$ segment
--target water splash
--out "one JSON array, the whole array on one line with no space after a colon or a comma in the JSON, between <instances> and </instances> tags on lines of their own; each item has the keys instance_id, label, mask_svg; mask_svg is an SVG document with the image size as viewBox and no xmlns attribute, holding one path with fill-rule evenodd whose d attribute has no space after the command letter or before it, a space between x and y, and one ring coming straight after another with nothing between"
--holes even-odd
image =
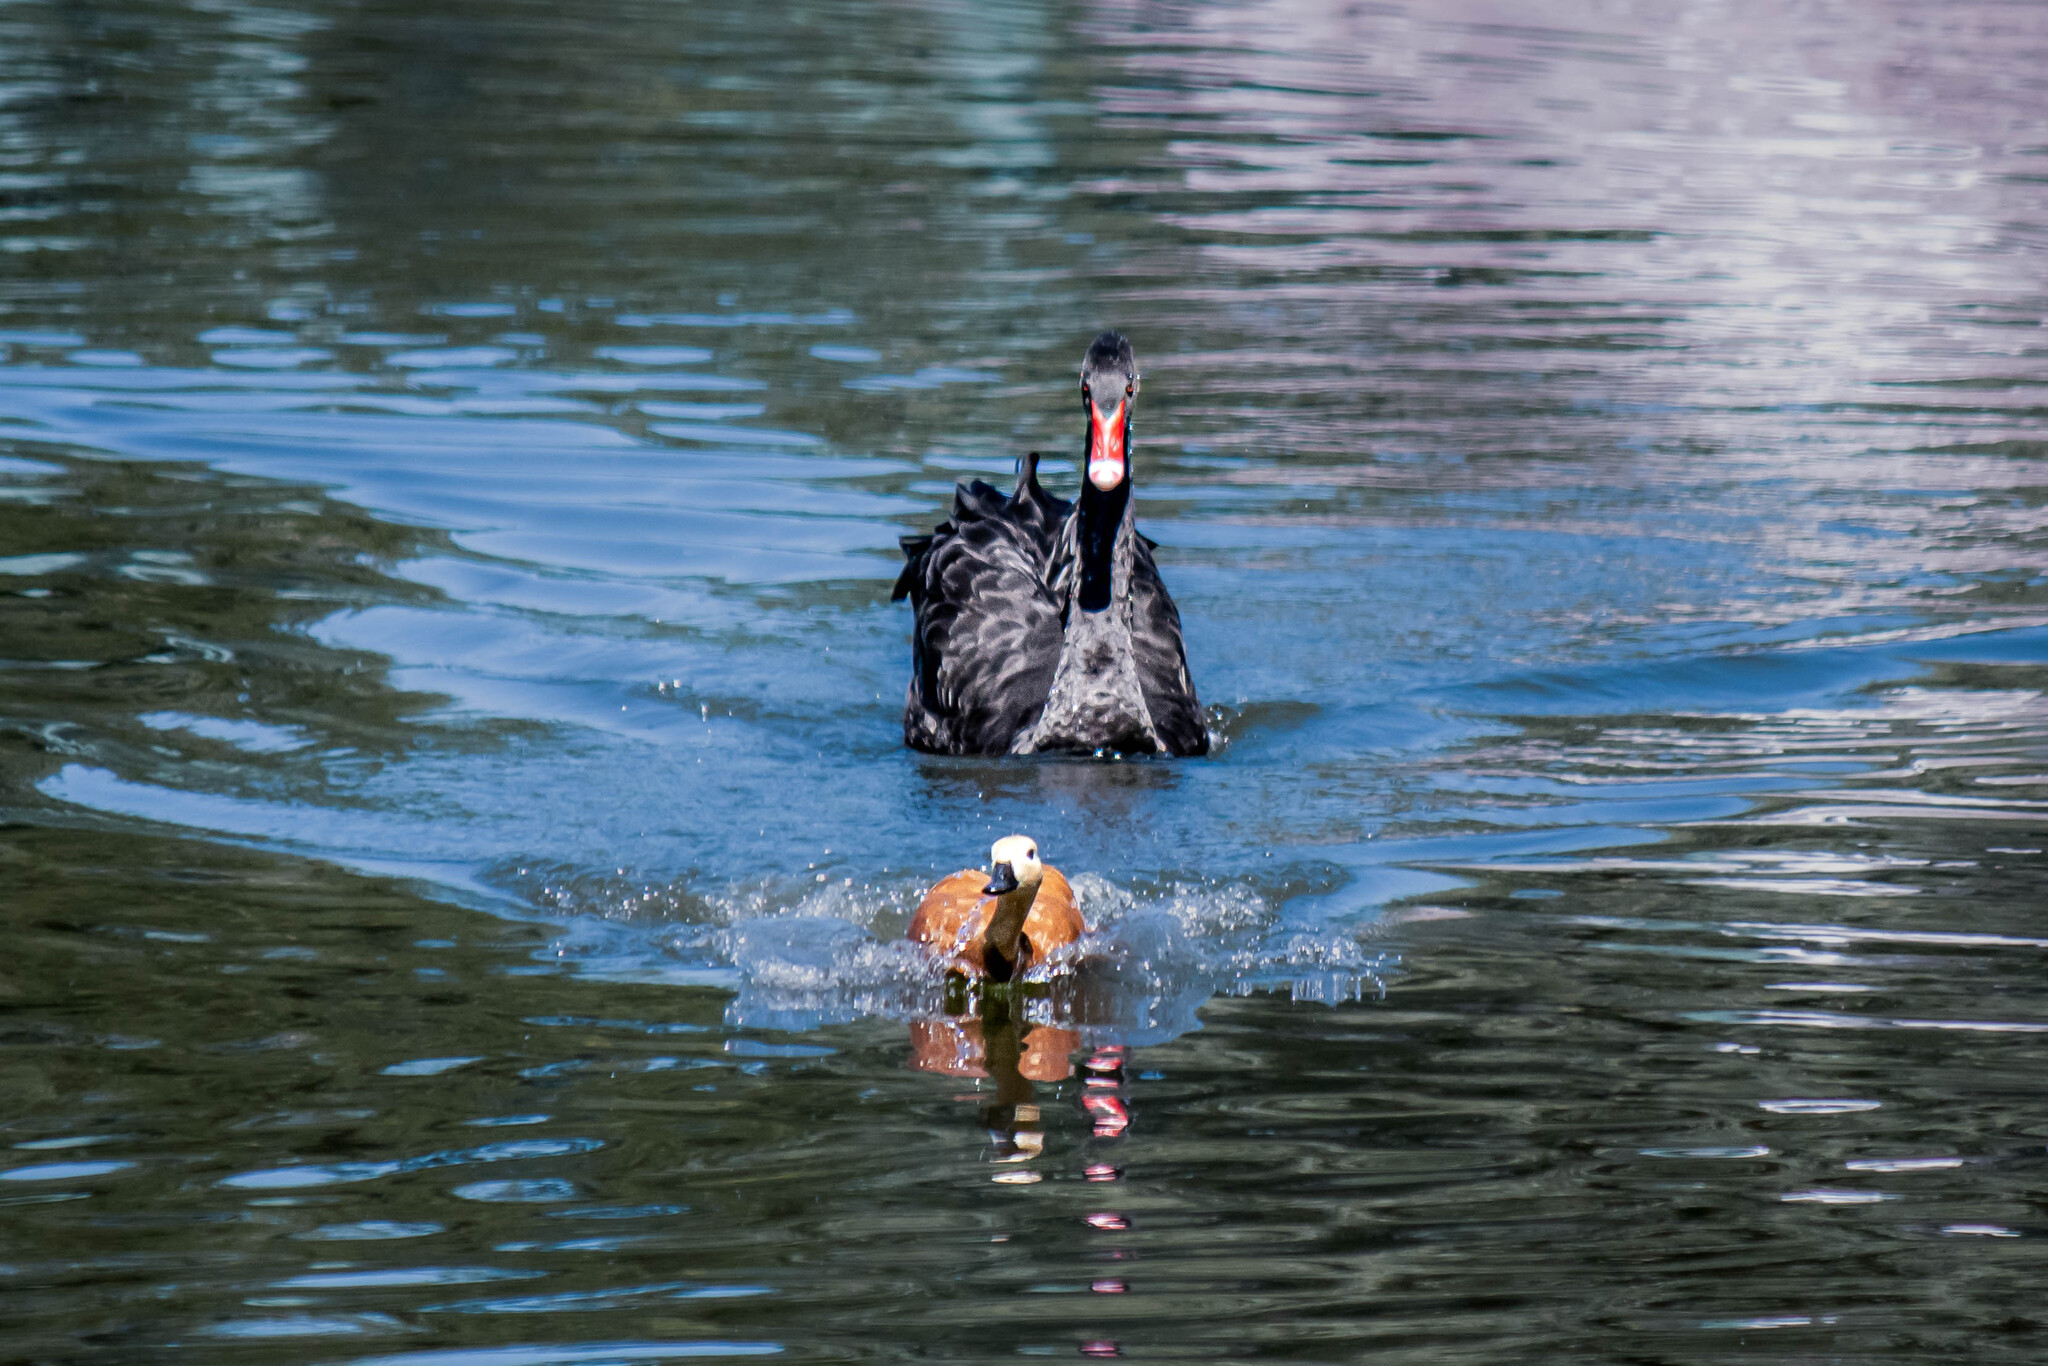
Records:
<instances>
[{"instance_id":1,"label":"water splash","mask_svg":"<svg viewBox=\"0 0 2048 1366\"><path fill-rule=\"evenodd\" d=\"M507 879L517 892L567 921L541 954L586 976L627 980L715 980L737 991L725 1015L733 1025L800 1031L871 1016L928 1021L948 1015L945 968L903 935L923 889L922 881L828 882L782 877L711 891L627 875L527 866ZM1026 1005L1032 1022L1078 1027L1089 1042L1157 1043L1199 1027L1197 1011L1209 997L1271 990L1326 1004L1378 996L1398 960L1345 929L1307 929L1286 923L1273 902L1242 880L1187 880L1134 890L1095 873L1071 879L1089 934L1050 955L1024 979L1045 990Z\"/></svg>"}]
</instances>

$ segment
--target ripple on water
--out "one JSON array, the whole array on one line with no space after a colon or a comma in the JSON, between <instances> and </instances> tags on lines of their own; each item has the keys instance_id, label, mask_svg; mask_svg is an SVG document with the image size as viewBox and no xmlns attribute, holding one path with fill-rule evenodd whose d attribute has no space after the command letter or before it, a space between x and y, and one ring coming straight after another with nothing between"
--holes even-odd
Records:
<instances>
[{"instance_id":1,"label":"ripple on water","mask_svg":"<svg viewBox=\"0 0 2048 1366\"><path fill-rule=\"evenodd\" d=\"M0 1181L17 1182L72 1181L104 1176L134 1168L137 1163L124 1160L100 1160L33 1164L0 1170Z\"/></svg>"},{"instance_id":2,"label":"ripple on water","mask_svg":"<svg viewBox=\"0 0 2048 1366\"><path fill-rule=\"evenodd\" d=\"M589 1138L521 1140L427 1154L412 1158L383 1161L307 1164L250 1171L225 1178L217 1184L232 1189L283 1189L359 1183L404 1173L482 1163L570 1156L594 1152L604 1146L604 1140Z\"/></svg>"},{"instance_id":3,"label":"ripple on water","mask_svg":"<svg viewBox=\"0 0 2048 1366\"><path fill-rule=\"evenodd\" d=\"M366 1220L352 1223L324 1225L292 1235L299 1239L315 1241L372 1241L406 1239L430 1236L444 1231L444 1225L428 1222L405 1222L385 1220Z\"/></svg>"},{"instance_id":4,"label":"ripple on water","mask_svg":"<svg viewBox=\"0 0 2048 1366\"><path fill-rule=\"evenodd\" d=\"M272 1282L274 1289L339 1289L455 1285L507 1280L531 1279L547 1274L540 1271L479 1267L424 1266L414 1267L307 1273Z\"/></svg>"},{"instance_id":5,"label":"ripple on water","mask_svg":"<svg viewBox=\"0 0 2048 1366\"><path fill-rule=\"evenodd\" d=\"M488 1203L547 1203L575 1199L582 1193L574 1182L556 1178L529 1178L468 1183L454 1188L452 1193L460 1199Z\"/></svg>"},{"instance_id":6,"label":"ripple on water","mask_svg":"<svg viewBox=\"0 0 2048 1366\"><path fill-rule=\"evenodd\" d=\"M349 1366L601 1366L605 1363L676 1360L715 1357L773 1355L783 1351L782 1345L772 1342L700 1340L696 1341L629 1341L417 1351L355 1359Z\"/></svg>"},{"instance_id":7,"label":"ripple on water","mask_svg":"<svg viewBox=\"0 0 2048 1366\"><path fill-rule=\"evenodd\" d=\"M252 1341L316 1337L379 1335L405 1332L405 1326L400 1320L385 1314L364 1312L347 1314L305 1315L228 1320L204 1326L199 1331L207 1337Z\"/></svg>"},{"instance_id":8,"label":"ripple on water","mask_svg":"<svg viewBox=\"0 0 2048 1366\"><path fill-rule=\"evenodd\" d=\"M698 1285L682 1282L623 1287L603 1291L571 1292L538 1296L466 1300L432 1307L430 1311L472 1314L534 1314L607 1312L624 1308L637 1308L648 1301L683 1301L745 1298L774 1293L770 1287L754 1285Z\"/></svg>"}]
</instances>

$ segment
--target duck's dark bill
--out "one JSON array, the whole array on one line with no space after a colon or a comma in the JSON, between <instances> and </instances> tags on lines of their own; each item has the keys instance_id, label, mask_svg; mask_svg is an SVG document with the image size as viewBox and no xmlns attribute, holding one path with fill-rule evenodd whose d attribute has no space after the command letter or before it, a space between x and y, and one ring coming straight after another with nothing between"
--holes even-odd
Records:
<instances>
[{"instance_id":1,"label":"duck's dark bill","mask_svg":"<svg viewBox=\"0 0 2048 1366\"><path fill-rule=\"evenodd\" d=\"M1091 401L1090 447L1088 459L1087 478L1097 489L1106 492L1121 484L1125 476L1125 403L1120 401L1106 417Z\"/></svg>"},{"instance_id":2,"label":"duck's dark bill","mask_svg":"<svg viewBox=\"0 0 2048 1366\"><path fill-rule=\"evenodd\" d=\"M1008 863L997 863L992 866L990 880L985 890L986 895L1000 895L1017 889L1018 885L1013 868Z\"/></svg>"}]
</instances>

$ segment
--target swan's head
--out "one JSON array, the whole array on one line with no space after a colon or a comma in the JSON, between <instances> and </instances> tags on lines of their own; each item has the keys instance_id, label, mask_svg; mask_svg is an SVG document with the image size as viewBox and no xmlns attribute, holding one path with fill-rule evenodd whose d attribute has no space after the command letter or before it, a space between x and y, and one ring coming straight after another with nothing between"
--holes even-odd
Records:
<instances>
[{"instance_id":1,"label":"swan's head","mask_svg":"<svg viewBox=\"0 0 2048 1366\"><path fill-rule=\"evenodd\" d=\"M1044 870L1035 840L1025 836L1013 835L996 841L991 850L990 882L986 890L988 895L1000 895L1021 889L1035 893L1043 879Z\"/></svg>"},{"instance_id":2,"label":"swan's head","mask_svg":"<svg viewBox=\"0 0 2048 1366\"><path fill-rule=\"evenodd\" d=\"M1139 378L1131 343L1119 332L1105 331L1092 342L1081 367L1081 394L1088 421L1087 481L1101 492L1112 492L1128 479L1128 434Z\"/></svg>"}]
</instances>

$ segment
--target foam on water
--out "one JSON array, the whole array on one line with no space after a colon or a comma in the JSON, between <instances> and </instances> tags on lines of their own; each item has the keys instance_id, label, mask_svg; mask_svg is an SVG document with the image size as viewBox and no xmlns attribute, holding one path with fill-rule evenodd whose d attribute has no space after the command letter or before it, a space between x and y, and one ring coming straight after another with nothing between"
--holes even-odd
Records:
<instances>
[{"instance_id":1,"label":"foam on water","mask_svg":"<svg viewBox=\"0 0 2048 1366\"><path fill-rule=\"evenodd\" d=\"M729 980L737 991L725 1017L736 1025L802 1031L873 1015L905 1021L948 1016L944 964L902 936L925 886L918 882L854 885L851 879L780 878L706 892L685 883L649 885L625 877L528 868L508 874L511 890L568 922L538 956L592 977L640 980L667 974L653 963L673 962L696 980ZM1368 946L1355 931L1290 927L1269 900L1243 881L1169 881L1143 890L1123 887L1096 873L1079 873L1071 879L1089 933L1028 972L1025 981L1046 989L1030 1006L1030 1019L1078 1027L1090 1042L1155 1043L1200 1026L1195 1011L1212 995L1278 989L1312 1001L1337 1002L1378 995L1399 959Z\"/></svg>"}]
</instances>

